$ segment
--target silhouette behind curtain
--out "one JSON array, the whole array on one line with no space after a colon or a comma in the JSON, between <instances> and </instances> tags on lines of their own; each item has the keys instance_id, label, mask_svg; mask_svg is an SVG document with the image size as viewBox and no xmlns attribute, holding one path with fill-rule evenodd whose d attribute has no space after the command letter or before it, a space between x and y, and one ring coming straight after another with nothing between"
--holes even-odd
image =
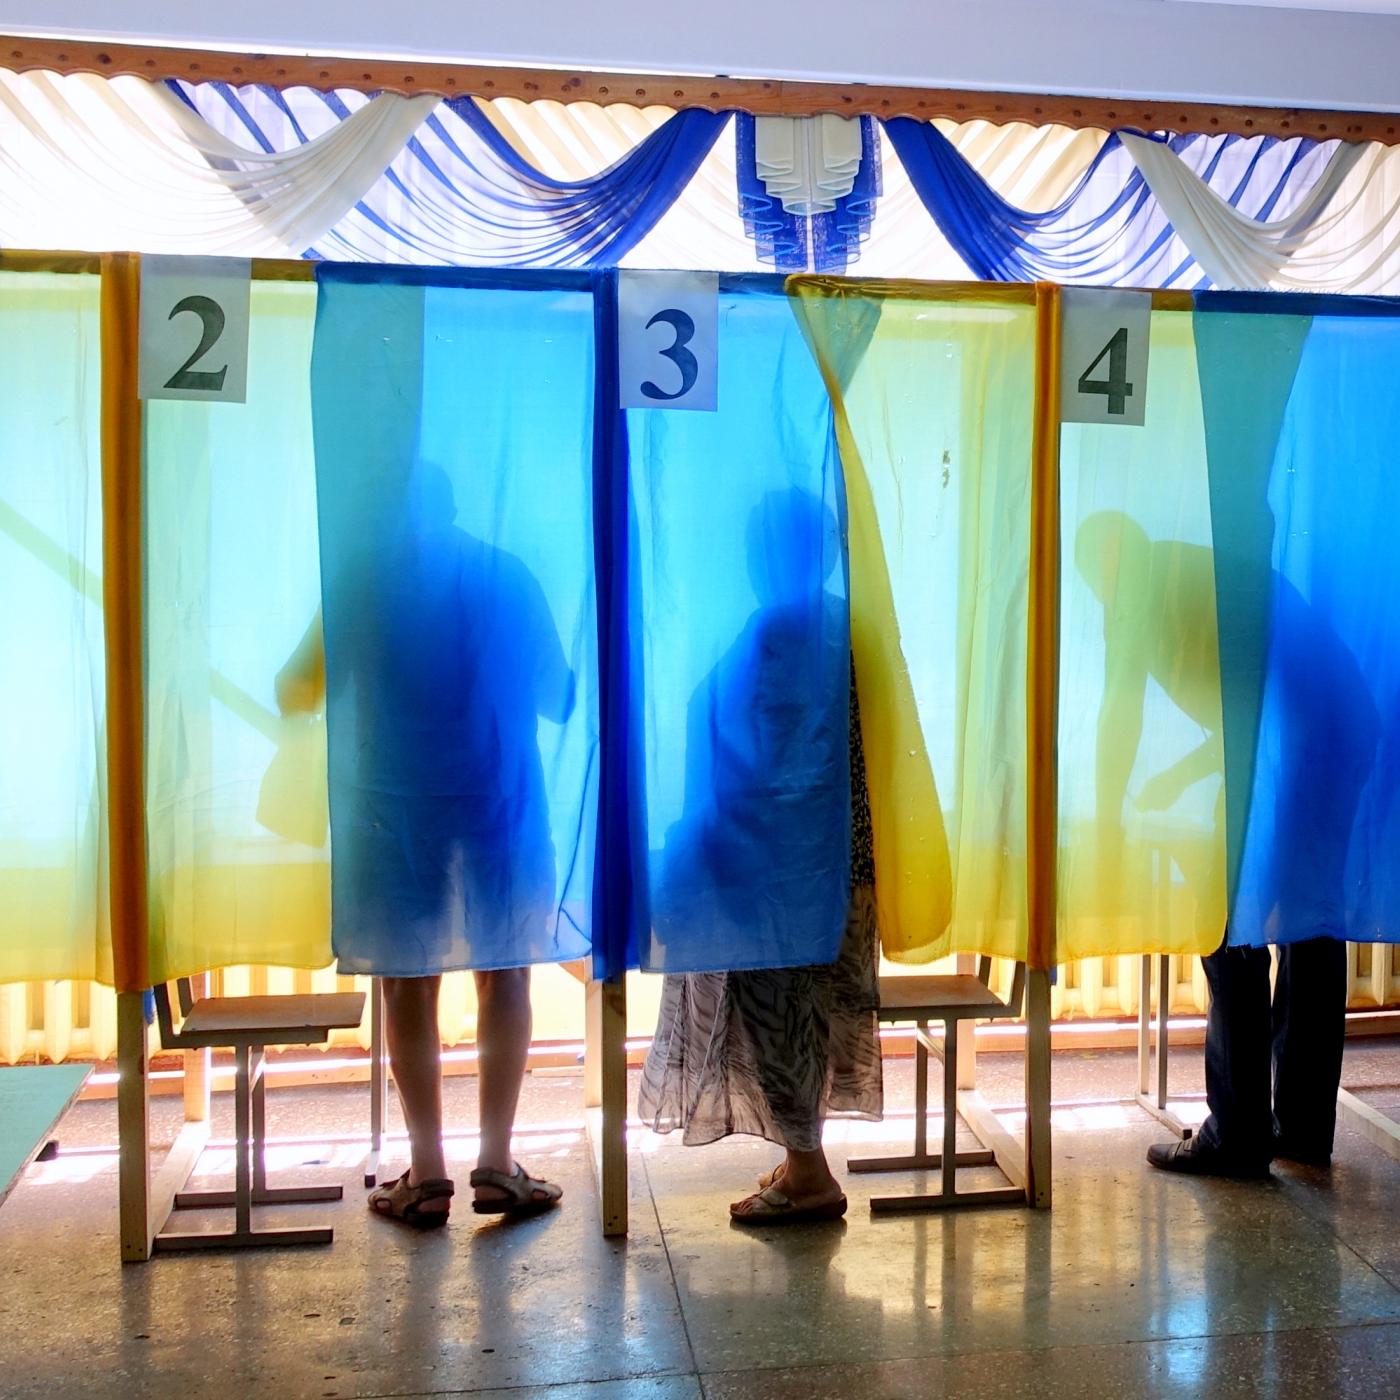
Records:
<instances>
[{"instance_id":1,"label":"silhouette behind curtain","mask_svg":"<svg viewBox=\"0 0 1400 1400\"><path fill-rule=\"evenodd\" d=\"M597 703L590 521L591 481L592 306L588 293L542 286L537 290L338 277L324 274L313 371L321 516L332 831L334 943L342 971L410 975L578 958L589 951L597 750Z\"/></svg>"},{"instance_id":2,"label":"silhouette behind curtain","mask_svg":"<svg viewBox=\"0 0 1400 1400\"><path fill-rule=\"evenodd\" d=\"M1400 559L1392 539L1400 492L1394 424L1400 420L1400 387L1393 370L1400 353L1400 316L1369 314L1271 317L1238 313L1268 306L1302 309L1296 299L1203 298L1198 314L1201 384L1230 383L1253 367L1262 380L1252 398L1279 403L1271 451L1247 396L1216 394L1207 411L1223 674L1228 692L1255 697L1254 708L1227 708L1227 785L1248 791L1249 807L1238 838L1240 863L1231 891L1231 943L1291 942L1326 935L1355 941L1400 939L1400 653ZM1271 354L1280 337L1279 319L1292 339L1292 356ZM1230 742L1231 721L1253 739L1252 750ZM1262 551L1271 516L1270 557ZM1241 479L1253 488L1242 500Z\"/></svg>"},{"instance_id":3,"label":"silhouette behind curtain","mask_svg":"<svg viewBox=\"0 0 1400 1400\"><path fill-rule=\"evenodd\" d=\"M645 788L632 811L641 966L653 971L684 972L807 965L832 961L840 944L848 898L849 834L848 690L850 665L843 538L838 527L841 489L827 396L785 299L774 280L729 282L720 289L718 412L710 413L628 412L627 422L631 483L631 606L638 677L633 718Z\"/></svg>"},{"instance_id":4,"label":"silhouette behind curtain","mask_svg":"<svg viewBox=\"0 0 1400 1400\"><path fill-rule=\"evenodd\" d=\"M1222 718L1205 442L1191 313L1153 312L1145 428L1065 424L1061 434L1062 579L1061 624L1059 952L1065 959L1140 952L1209 953L1220 944L1225 921Z\"/></svg>"},{"instance_id":5,"label":"silhouette behind curtain","mask_svg":"<svg viewBox=\"0 0 1400 1400\"><path fill-rule=\"evenodd\" d=\"M840 562L835 517L821 502L797 490L769 493L755 509L747 531L748 573L759 602L740 635L690 699L686 728L684 809L666 836L661 885L652 902L657 945L662 954L680 947L689 962L703 942L716 949L714 970L831 962L838 948L849 894L849 770L846 678L849 650L844 598L825 591L826 576Z\"/></svg>"}]
</instances>

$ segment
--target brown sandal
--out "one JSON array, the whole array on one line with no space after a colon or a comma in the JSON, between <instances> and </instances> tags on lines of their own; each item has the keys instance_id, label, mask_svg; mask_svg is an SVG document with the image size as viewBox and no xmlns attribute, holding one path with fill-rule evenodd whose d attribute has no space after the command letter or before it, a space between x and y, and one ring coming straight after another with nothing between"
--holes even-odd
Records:
<instances>
[{"instance_id":1,"label":"brown sandal","mask_svg":"<svg viewBox=\"0 0 1400 1400\"><path fill-rule=\"evenodd\" d=\"M517 1161L511 1174L479 1167L471 1173L470 1184L473 1188L482 1187L496 1188L506 1194L498 1198L476 1199L473 1203L473 1212L484 1215L509 1215L520 1216L540 1213L551 1209L559 1203L564 1192L557 1184L529 1176Z\"/></svg>"},{"instance_id":2,"label":"brown sandal","mask_svg":"<svg viewBox=\"0 0 1400 1400\"><path fill-rule=\"evenodd\" d=\"M739 1225L757 1227L782 1226L835 1221L843 1217L847 1210L847 1199L843 1194L832 1200L811 1206L798 1206L775 1186L770 1185L754 1195L730 1206L731 1219Z\"/></svg>"},{"instance_id":3,"label":"brown sandal","mask_svg":"<svg viewBox=\"0 0 1400 1400\"><path fill-rule=\"evenodd\" d=\"M409 1172L405 1171L401 1177L372 1191L368 1198L369 1208L378 1215L396 1220L416 1229L425 1230L439 1228L446 1224L450 1213L450 1205L447 1209L428 1211L421 1208L425 1202L440 1200L450 1201L455 1192L454 1183L448 1179L429 1179L414 1185L409 1184Z\"/></svg>"}]
</instances>

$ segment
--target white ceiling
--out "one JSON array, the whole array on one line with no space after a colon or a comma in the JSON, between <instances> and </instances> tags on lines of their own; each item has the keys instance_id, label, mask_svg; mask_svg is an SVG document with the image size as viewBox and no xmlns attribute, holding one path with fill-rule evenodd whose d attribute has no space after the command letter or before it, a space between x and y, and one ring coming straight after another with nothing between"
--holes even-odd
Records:
<instances>
[{"instance_id":1,"label":"white ceiling","mask_svg":"<svg viewBox=\"0 0 1400 1400\"><path fill-rule=\"evenodd\" d=\"M649 0L414 0L398 5L371 5L359 0L260 0L198 5L176 0L0 0L0 33L41 33L242 49L424 57L601 69L746 75L1170 99L1389 110L1400 108L1400 12L1400 0L1265 0L1228 5L1196 0L710 0L698 5Z\"/></svg>"},{"instance_id":2,"label":"white ceiling","mask_svg":"<svg viewBox=\"0 0 1400 1400\"><path fill-rule=\"evenodd\" d=\"M1273 8L1364 13L1400 14L1400 0L1235 0L1236 4ZM1219 4L1220 0L1168 0L1169 3Z\"/></svg>"}]
</instances>

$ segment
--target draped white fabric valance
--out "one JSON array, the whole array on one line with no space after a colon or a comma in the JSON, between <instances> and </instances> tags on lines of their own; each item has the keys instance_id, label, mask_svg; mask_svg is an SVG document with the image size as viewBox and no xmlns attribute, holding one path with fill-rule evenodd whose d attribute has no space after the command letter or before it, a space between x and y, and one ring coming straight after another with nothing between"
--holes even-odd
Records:
<instances>
[{"instance_id":1,"label":"draped white fabric valance","mask_svg":"<svg viewBox=\"0 0 1400 1400\"><path fill-rule=\"evenodd\" d=\"M451 217L451 200L434 205L423 196L423 170L448 151L465 160L445 106L432 97L318 95L318 102L244 88L227 107L193 106L169 87L135 78L0 72L0 243L10 246L303 257L353 217L367 230L353 255L415 261L381 225ZM1134 176L1147 186L1132 226L1092 280L1131 281L1152 270L1151 284L1400 294L1400 150L1372 144L1330 143L1302 160L1268 138L1253 138L1226 152L1216 137L1182 148L1126 131L1109 152L1104 131L940 121L934 125L1000 201L1027 212L1056 210L1071 194L1095 209L1112 208ZM675 115L667 108L499 100L478 104L496 133L547 182L586 182L636 151ZM623 265L749 270L761 266L737 205L735 143L721 136L705 154L671 204L622 258ZM863 153L858 121L759 118L754 144L759 175L789 213L825 213L850 191ZM945 279L969 273L881 131L883 189L853 273ZM1070 241L1077 233L1072 220L1046 236ZM475 258L470 240L459 240L467 262Z\"/></svg>"}]
</instances>

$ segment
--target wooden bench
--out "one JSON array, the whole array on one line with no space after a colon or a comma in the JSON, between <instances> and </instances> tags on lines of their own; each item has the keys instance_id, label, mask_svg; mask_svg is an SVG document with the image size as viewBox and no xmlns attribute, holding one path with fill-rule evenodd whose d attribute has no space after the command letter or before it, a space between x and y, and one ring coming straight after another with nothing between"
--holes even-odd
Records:
<instances>
[{"instance_id":1,"label":"wooden bench","mask_svg":"<svg viewBox=\"0 0 1400 1400\"><path fill-rule=\"evenodd\" d=\"M272 1187L266 1181L265 1049L269 1046L325 1044L331 1030L358 1027L366 1001L363 993L316 993L284 996L194 997L190 979L177 979L176 988L182 1020L177 1030L168 986L159 983L153 990L162 1046L167 1049L232 1048L235 1067L235 1185L233 1191L183 1190L174 1195L174 1208L234 1207L234 1229L220 1232L170 1232L157 1234L153 1243L157 1252L278 1245L305 1245L331 1243L332 1227L256 1228L252 1220L253 1206L281 1203L341 1200L342 1186Z\"/></svg>"},{"instance_id":2,"label":"wooden bench","mask_svg":"<svg viewBox=\"0 0 1400 1400\"><path fill-rule=\"evenodd\" d=\"M1023 1177L1013 1176L1005 1136L987 1114L966 1118L982 1145L972 1151L957 1151L956 1132L959 1110L959 1068L957 1028L961 1022L1019 1017L1025 997L1026 968L1017 962L1010 994L1005 1002L990 989L991 958L982 957L977 974L888 976L880 978L879 1023L889 1025L914 1023L916 1044L914 1147L910 1154L848 1160L847 1171L858 1173L940 1171L942 1192L872 1197L870 1204L873 1214L969 1206L1027 1204ZM941 1152L928 1150L929 1057L939 1057L943 1065L943 1136ZM1011 1185L962 1191L957 1185L957 1168L1000 1165L1011 1181ZM943 1023L944 1036L936 1041L928 1031L931 1022Z\"/></svg>"},{"instance_id":3,"label":"wooden bench","mask_svg":"<svg viewBox=\"0 0 1400 1400\"><path fill-rule=\"evenodd\" d=\"M91 1065L62 1064L49 1066L20 1066L0 1068L0 1205L5 1200L28 1165L45 1150L59 1121L72 1105L91 1074Z\"/></svg>"}]
</instances>

